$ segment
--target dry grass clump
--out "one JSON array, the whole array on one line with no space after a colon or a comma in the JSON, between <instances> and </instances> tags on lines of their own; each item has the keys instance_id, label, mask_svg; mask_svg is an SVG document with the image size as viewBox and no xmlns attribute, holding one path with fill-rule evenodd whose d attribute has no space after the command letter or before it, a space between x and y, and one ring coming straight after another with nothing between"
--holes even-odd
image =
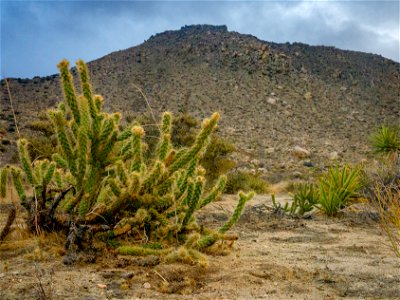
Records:
<instances>
[{"instance_id":1,"label":"dry grass clump","mask_svg":"<svg viewBox=\"0 0 400 300\"><path fill-rule=\"evenodd\" d=\"M396 255L396 256L400 258L400 181L398 181L396 185L386 186L382 183L377 184L374 191L377 202L376 205L380 218L380 223L382 228L388 236L390 243L390 245Z\"/></svg>"}]
</instances>

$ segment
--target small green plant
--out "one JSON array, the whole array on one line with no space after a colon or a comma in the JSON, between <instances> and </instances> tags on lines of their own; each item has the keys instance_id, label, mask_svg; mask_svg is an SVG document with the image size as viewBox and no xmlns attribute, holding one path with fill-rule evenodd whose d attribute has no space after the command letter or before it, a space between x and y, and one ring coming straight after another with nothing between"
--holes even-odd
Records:
<instances>
[{"instance_id":1,"label":"small green plant","mask_svg":"<svg viewBox=\"0 0 400 300\"><path fill-rule=\"evenodd\" d=\"M286 213L290 214L292 216L303 216L304 214L313 210L315 206L319 201L319 196L318 189L315 184L309 183L302 183L295 185L295 191L293 195L291 205L287 201L283 206L277 202L274 195L272 195L272 203L275 210L282 210Z\"/></svg>"},{"instance_id":2,"label":"small green plant","mask_svg":"<svg viewBox=\"0 0 400 300\"><path fill-rule=\"evenodd\" d=\"M371 144L374 149L375 153L388 155L393 158L397 158L400 153L400 126L389 126L383 125L379 128L371 135L370 140Z\"/></svg>"},{"instance_id":3,"label":"small green plant","mask_svg":"<svg viewBox=\"0 0 400 300\"><path fill-rule=\"evenodd\" d=\"M303 215L306 213L311 211L319 201L319 194L318 189L315 184L311 183L302 183L295 186L295 192L293 196L293 200L292 207L290 211L293 214L299 215Z\"/></svg>"},{"instance_id":4,"label":"small green plant","mask_svg":"<svg viewBox=\"0 0 400 300\"><path fill-rule=\"evenodd\" d=\"M268 192L268 183L264 180L257 174L253 174L249 172L240 171L236 171L228 174L228 179L226 187L225 192L229 194L236 194L239 190L248 191L252 190L258 193L262 194Z\"/></svg>"},{"instance_id":5,"label":"small green plant","mask_svg":"<svg viewBox=\"0 0 400 300\"><path fill-rule=\"evenodd\" d=\"M363 186L361 168L352 168L346 165L341 168L338 166L330 167L327 173L323 175L319 178L319 202L317 207L329 216L335 216L339 210L345 207L349 200L356 195L356 194Z\"/></svg>"}]
</instances>

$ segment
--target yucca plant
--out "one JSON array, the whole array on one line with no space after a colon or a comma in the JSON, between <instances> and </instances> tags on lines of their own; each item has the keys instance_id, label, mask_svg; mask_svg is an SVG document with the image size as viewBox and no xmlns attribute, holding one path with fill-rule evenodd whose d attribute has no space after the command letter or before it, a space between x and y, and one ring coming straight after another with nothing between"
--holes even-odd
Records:
<instances>
[{"instance_id":1,"label":"yucca plant","mask_svg":"<svg viewBox=\"0 0 400 300\"><path fill-rule=\"evenodd\" d=\"M371 144L374 149L375 153L389 155L392 159L396 159L400 153L400 126L389 126L383 125L375 131L370 137Z\"/></svg>"},{"instance_id":2,"label":"yucca plant","mask_svg":"<svg viewBox=\"0 0 400 300\"><path fill-rule=\"evenodd\" d=\"M337 165L329 168L327 173L323 175L319 178L319 202L317 207L329 216L335 216L339 210L345 207L349 200L358 194L357 193L363 186L361 168L352 168L346 165L340 168Z\"/></svg>"},{"instance_id":3,"label":"yucca plant","mask_svg":"<svg viewBox=\"0 0 400 300\"><path fill-rule=\"evenodd\" d=\"M205 119L192 145L178 150L173 148L171 141L172 114L167 112L163 114L161 119L159 140L152 154L146 155L144 141L145 131L138 123L121 130L119 124L121 117L120 113L109 114L102 110L103 97L93 94L86 64L81 60L76 63L80 79L82 95L76 94L68 63L65 59L59 65L65 101L59 104L58 108L47 112L57 135L58 145L50 160L37 158L33 163L27 150L28 142L22 138L18 143L21 167L7 166L1 171L1 196L5 197L5 185L11 180L20 198L21 203L28 211L28 226L32 232L63 230L68 231L66 249L84 248L85 242L90 242L97 233L102 238L117 238L124 235L124 245L116 250L121 254L155 254L162 255L173 252L177 247L186 247L189 254L195 260L202 256L199 253L225 237L225 233L236 223L246 202L253 197L254 193L244 194L239 192L239 201L231 218L218 230L211 230L198 225L194 216L195 212L213 201L223 192L227 176L220 176L215 185L208 193L204 193L205 179L205 170L199 163L206 150L220 115L215 112L210 119ZM24 188L23 182L31 187L30 197Z\"/></svg>"}]
</instances>

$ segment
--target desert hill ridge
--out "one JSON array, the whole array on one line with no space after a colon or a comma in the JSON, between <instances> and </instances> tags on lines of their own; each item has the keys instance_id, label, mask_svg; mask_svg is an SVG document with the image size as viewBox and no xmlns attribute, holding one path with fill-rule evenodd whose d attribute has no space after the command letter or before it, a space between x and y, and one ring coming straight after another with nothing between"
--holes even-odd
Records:
<instances>
[{"instance_id":1,"label":"desert hill ridge","mask_svg":"<svg viewBox=\"0 0 400 300\"><path fill-rule=\"evenodd\" d=\"M237 159L249 168L260 167L267 173L279 172L291 174L308 169L307 165L322 167L337 159L341 161L360 161L369 155L368 136L373 129L383 123L398 123L400 116L400 64L380 56L323 46L309 46L301 43L283 44L262 41L253 36L228 31L227 26L192 25L154 35L141 45L112 53L88 63L95 92L104 96L108 109L130 114L146 112L148 108L138 88L146 94L153 109L157 112L168 110L173 112L186 111L203 118L215 110L221 113L220 133L233 141L239 150ZM18 120L24 133L24 126L40 112L60 101L62 96L57 75L28 79L9 79L10 85ZM3 139L13 141L13 122L7 91L2 80L1 91L0 131L3 127ZM292 154L297 145L310 151L310 157L300 159ZM4 154L2 163L10 157Z\"/></svg>"}]
</instances>

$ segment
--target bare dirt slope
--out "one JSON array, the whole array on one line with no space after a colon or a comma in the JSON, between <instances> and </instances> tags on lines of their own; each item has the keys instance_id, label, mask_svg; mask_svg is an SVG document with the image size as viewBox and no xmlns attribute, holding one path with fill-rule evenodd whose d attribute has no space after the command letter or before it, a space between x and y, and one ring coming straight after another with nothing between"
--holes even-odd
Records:
<instances>
[{"instance_id":1,"label":"bare dirt slope","mask_svg":"<svg viewBox=\"0 0 400 300\"><path fill-rule=\"evenodd\" d=\"M70 266L63 265L56 247L41 244L40 239L31 239L21 243L21 248L8 251L1 247L0 299L35 299L40 280L46 293L56 299L323 299L400 299L400 260L393 255L387 245L388 241L371 217L375 215L355 205L337 218L327 218L316 213L307 219L293 219L272 213L269 208L271 204L268 197L258 196L248 204L247 209L235 230L240 238L227 256L210 256L208 268L181 264L160 264L156 257L137 258L133 257L117 257L110 253L106 254L95 263ZM200 221L217 226L224 221L227 212L233 208L236 201L234 197L226 196L223 201L215 203L199 216Z\"/></svg>"}]
</instances>

